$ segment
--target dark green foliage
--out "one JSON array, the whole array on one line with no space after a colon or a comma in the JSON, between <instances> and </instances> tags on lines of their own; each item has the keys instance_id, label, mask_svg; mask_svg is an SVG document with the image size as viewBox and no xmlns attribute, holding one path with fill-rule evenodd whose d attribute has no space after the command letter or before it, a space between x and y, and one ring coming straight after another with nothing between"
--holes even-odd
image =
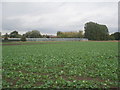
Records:
<instances>
[{"instance_id":1,"label":"dark green foliage","mask_svg":"<svg viewBox=\"0 0 120 90\"><path fill-rule=\"evenodd\" d=\"M113 37L114 37L115 40L120 40L120 32L116 32L110 35Z\"/></svg>"},{"instance_id":2,"label":"dark green foliage","mask_svg":"<svg viewBox=\"0 0 120 90\"><path fill-rule=\"evenodd\" d=\"M24 36L22 36L21 39L21 41L26 41L26 37Z\"/></svg>"},{"instance_id":3,"label":"dark green foliage","mask_svg":"<svg viewBox=\"0 0 120 90\"><path fill-rule=\"evenodd\" d=\"M46 38L50 38L50 36L46 36Z\"/></svg>"},{"instance_id":4,"label":"dark green foliage","mask_svg":"<svg viewBox=\"0 0 120 90\"><path fill-rule=\"evenodd\" d=\"M50 38L50 36L48 35L42 35L42 38Z\"/></svg>"},{"instance_id":5,"label":"dark green foliage","mask_svg":"<svg viewBox=\"0 0 120 90\"><path fill-rule=\"evenodd\" d=\"M2 36L0 31L0 38Z\"/></svg>"},{"instance_id":6,"label":"dark green foliage","mask_svg":"<svg viewBox=\"0 0 120 90\"><path fill-rule=\"evenodd\" d=\"M15 31L11 32L9 36L11 37L9 38L20 38L21 36L22 35L18 34L18 31Z\"/></svg>"},{"instance_id":7,"label":"dark green foliage","mask_svg":"<svg viewBox=\"0 0 120 90\"><path fill-rule=\"evenodd\" d=\"M84 29L85 27L85 38L88 38L90 40L108 40L108 38L109 34L108 29L106 25L102 25L92 22L88 22L87 24L86 22Z\"/></svg>"},{"instance_id":8,"label":"dark green foliage","mask_svg":"<svg viewBox=\"0 0 120 90\"><path fill-rule=\"evenodd\" d=\"M62 33L61 31L60 31L59 32L58 30L57 35L59 38Z\"/></svg>"},{"instance_id":9,"label":"dark green foliage","mask_svg":"<svg viewBox=\"0 0 120 90\"><path fill-rule=\"evenodd\" d=\"M64 38L83 38L83 31L75 32L62 32L58 31L57 33L57 37Z\"/></svg>"},{"instance_id":10,"label":"dark green foliage","mask_svg":"<svg viewBox=\"0 0 120 90\"><path fill-rule=\"evenodd\" d=\"M35 30L31 31L30 31L25 34L26 37L29 38L41 38L42 36L39 31Z\"/></svg>"},{"instance_id":11,"label":"dark green foliage","mask_svg":"<svg viewBox=\"0 0 120 90\"><path fill-rule=\"evenodd\" d=\"M84 36L83 31L79 31L78 36L78 37L83 38Z\"/></svg>"},{"instance_id":12,"label":"dark green foliage","mask_svg":"<svg viewBox=\"0 0 120 90\"><path fill-rule=\"evenodd\" d=\"M109 35L109 40L115 40L115 37L111 35Z\"/></svg>"},{"instance_id":13,"label":"dark green foliage","mask_svg":"<svg viewBox=\"0 0 120 90\"><path fill-rule=\"evenodd\" d=\"M7 41L8 40L8 36L7 32L4 36L4 40Z\"/></svg>"}]
</instances>

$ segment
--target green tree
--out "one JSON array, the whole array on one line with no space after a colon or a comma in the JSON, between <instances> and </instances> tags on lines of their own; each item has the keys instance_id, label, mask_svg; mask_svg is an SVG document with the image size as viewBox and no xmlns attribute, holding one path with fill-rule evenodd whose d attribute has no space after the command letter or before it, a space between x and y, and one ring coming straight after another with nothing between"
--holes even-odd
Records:
<instances>
[{"instance_id":1,"label":"green tree","mask_svg":"<svg viewBox=\"0 0 120 90\"><path fill-rule=\"evenodd\" d=\"M60 31L57 32L57 37L61 37L62 36L62 32Z\"/></svg>"},{"instance_id":2,"label":"green tree","mask_svg":"<svg viewBox=\"0 0 120 90\"><path fill-rule=\"evenodd\" d=\"M84 29L85 27L85 38L88 38L90 40L108 40L109 34L108 29L106 25L102 25L92 22L88 22L87 24L86 22Z\"/></svg>"},{"instance_id":3,"label":"green tree","mask_svg":"<svg viewBox=\"0 0 120 90\"><path fill-rule=\"evenodd\" d=\"M84 37L83 32L84 31L79 31L78 36L76 37L81 38L83 38Z\"/></svg>"},{"instance_id":4,"label":"green tree","mask_svg":"<svg viewBox=\"0 0 120 90\"><path fill-rule=\"evenodd\" d=\"M23 35L20 40L22 41L26 41L26 37Z\"/></svg>"},{"instance_id":5,"label":"green tree","mask_svg":"<svg viewBox=\"0 0 120 90\"><path fill-rule=\"evenodd\" d=\"M1 37L1 31L0 33L0 39Z\"/></svg>"},{"instance_id":6,"label":"green tree","mask_svg":"<svg viewBox=\"0 0 120 90\"><path fill-rule=\"evenodd\" d=\"M30 31L25 34L26 37L29 38L41 38L42 36L39 31L35 30L31 31Z\"/></svg>"},{"instance_id":7,"label":"green tree","mask_svg":"<svg viewBox=\"0 0 120 90\"><path fill-rule=\"evenodd\" d=\"M8 40L8 36L10 36L6 33L4 36L4 40Z\"/></svg>"},{"instance_id":8,"label":"green tree","mask_svg":"<svg viewBox=\"0 0 120 90\"><path fill-rule=\"evenodd\" d=\"M18 34L18 31L15 31L11 32L9 36L11 37L9 38L20 38L21 36L22 35Z\"/></svg>"},{"instance_id":9,"label":"green tree","mask_svg":"<svg viewBox=\"0 0 120 90\"><path fill-rule=\"evenodd\" d=\"M66 38L82 38L83 36L83 31L75 32L62 32L58 31L57 33L57 37Z\"/></svg>"},{"instance_id":10,"label":"green tree","mask_svg":"<svg viewBox=\"0 0 120 90\"><path fill-rule=\"evenodd\" d=\"M26 32L24 36L28 38L32 37L31 36L31 31L27 31L29 32Z\"/></svg>"},{"instance_id":11,"label":"green tree","mask_svg":"<svg viewBox=\"0 0 120 90\"><path fill-rule=\"evenodd\" d=\"M115 40L115 37L111 35L109 35L109 40Z\"/></svg>"},{"instance_id":12,"label":"green tree","mask_svg":"<svg viewBox=\"0 0 120 90\"><path fill-rule=\"evenodd\" d=\"M114 40L120 40L120 32L116 32L110 35L116 39Z\"/></svg>"}]
</instances>

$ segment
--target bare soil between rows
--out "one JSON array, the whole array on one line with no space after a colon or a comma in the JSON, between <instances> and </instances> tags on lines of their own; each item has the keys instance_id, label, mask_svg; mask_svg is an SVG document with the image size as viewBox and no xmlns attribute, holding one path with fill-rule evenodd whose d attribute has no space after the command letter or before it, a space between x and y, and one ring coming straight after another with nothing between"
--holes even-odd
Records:
<instances>
[{"instance_id":1,"label":"bare soil between rows","mask_svg":"<svg viewBox=\"0 0 120 90\"><path fill-rule=\"evenodd\" d=\"M120 42L120 40L111 40L105 41L101 41L89 40L91 42Z\"/></svg>"},{"instance_id":2,"label":"bare soil between rows","mask_svg":"<svg viewBox=\"0 0 120 90\"><path fill-rule=\"evenodd\" d=\"M11 44L13 43L9 44L0 44L0 45L4 46L8 46L19 45L30 45L43 44L64 44L62 43L20 43L22 44L18 43Z\"/></svg>"},{"instance_id":3,"label":"bare soil between rows","mask_svg":"<svg viewBox=\"0 0 120 90\"><path fill-rule=\"evenodd\" d=\"M26 41L26 42L32 42L32 43L21 43L21 42L18 42L16 43L16 42L10 42L10 44L4 44L4 43L0 44L0 45L2 45L2 46L12 46L12 45L36 45L36 44L64 44L65 41L37 41L36 43L35 41ZM94 40L89 40L89 41L73 41L73 42L120 42L120 40L118 41L117 40L114 40L114 41L94 41ZM56 43L56 42L63 42L63 43ZM41 42L45 42L45 43L41 43ZM34 42L34 43L33 42ZM52 42L52 43L51 42Z\"/></svg>"}]
</instances>

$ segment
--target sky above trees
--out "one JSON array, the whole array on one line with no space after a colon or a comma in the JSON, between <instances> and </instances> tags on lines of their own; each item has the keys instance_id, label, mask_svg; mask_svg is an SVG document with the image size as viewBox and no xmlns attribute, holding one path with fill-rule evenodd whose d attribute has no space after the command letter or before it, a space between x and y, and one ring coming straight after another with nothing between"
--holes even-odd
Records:
<instances>
[{"instance_id":1,"label":"sky above trees","mask_svg":"<svg viewBox=\"0 0 120 90\"><path fill-rule=\"evenodd\" d=\"M55 35L57 32L58 31L75 31L84 30L84 26L86 22L92 21L100 24L104 24L107 26L110 33L117 32L118 30L118 3L116 2L3 2L2 5L2 23L3 29L2 33L8 33L13 31L16 30L21 34L22 34L28 31L34 30L38 30L43 34L51 34Z\"/></svg>"}]
</instances>

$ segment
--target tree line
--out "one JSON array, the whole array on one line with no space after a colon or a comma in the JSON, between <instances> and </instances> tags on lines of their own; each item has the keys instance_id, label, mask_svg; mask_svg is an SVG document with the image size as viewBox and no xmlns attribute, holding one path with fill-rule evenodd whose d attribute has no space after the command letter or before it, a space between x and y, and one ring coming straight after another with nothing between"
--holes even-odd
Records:
<instances>
[{"instance_id":1,"label":"tree line","mask_svg":"<svg viewBox=\"0 0 120 90\"><path fill-rule=\"evenodd\" d=\"M83 38L84 37L83 32L84 31L74 32L64 32L58 31L57 33L57 37L60 38Z\"/></svg>"},{"instance_id":2,"label":"tree line","mask_svg":"<svg viewBox=\"0 0 120 90\"><path fill-rule=\"evenodd\" d=\"M86 23L84 28L85 30L84 37L89 39L90 40L120 40L120 32L116 32L110 35L108 29L106 25L103 25L92 22L87 22L89 23Z\"/></svg>"},{"instance_id":3,"label":"tree line","mask_svg":"<svg viewBox=\"0 0 120 90\"><path fill-rule=\"evenodd\" d=\"M96 24L98 23L92 22L87 22L84 27L84 29L85 33L84 34L82 30L78 32L63 32L59 31L57 32L57 36L53 36L55 37L60 38L88 38L90 40L120 40L120 32L116 32L110 35L108 29L106 25ZM25 41L27 37L28 38L49 38L52 36L48 35L41 35L41 33L37 30L31 30L33 31L29 31L22 35L19 34L18 31L14 31L9 34L6 33L6 34L2 36L4 39L4 40L8 40L8 38L21 38L22 41Z\"/></svg>"}]
</instances>

